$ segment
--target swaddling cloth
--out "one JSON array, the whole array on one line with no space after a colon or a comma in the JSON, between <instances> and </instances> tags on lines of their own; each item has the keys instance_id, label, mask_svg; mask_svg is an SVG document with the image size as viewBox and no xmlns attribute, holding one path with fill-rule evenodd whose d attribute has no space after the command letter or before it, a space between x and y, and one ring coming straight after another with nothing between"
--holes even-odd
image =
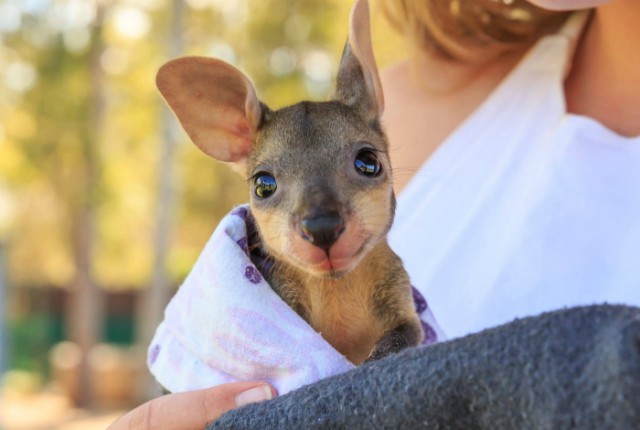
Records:
<instances>
[{"instance_id":1,"label":"swaddling cloth","mask_svg":"<svg viewBox=\"0 0 640 430\"><path fill-rule=\"evenodd\" d=\"M188 391L243 380L263 380L269 382L282 394L318 380L350 370L356 367L329 344L273 291L249 257L247 233L248 205L236 208L224 218L209 240L190 273L165 310L165 320L159 325L148 352L148 366L158 382L171 392ZM438 340L439 331L425 300L414 288L414 300L425 330L425 345Z\"/></svg>"}]
</instances>

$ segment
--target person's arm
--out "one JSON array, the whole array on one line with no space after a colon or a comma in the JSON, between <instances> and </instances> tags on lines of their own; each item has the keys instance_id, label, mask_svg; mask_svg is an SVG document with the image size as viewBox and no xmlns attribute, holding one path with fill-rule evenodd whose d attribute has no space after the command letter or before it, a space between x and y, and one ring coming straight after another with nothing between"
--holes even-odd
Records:
<instances>
[{"instance_id":1,"label":"person's arm","mask_svg":"<svg viewBox=\"0 0 640 430\"><path fill-rule=\"evenodd\" d=\"M225 414L208 429L349 429L625 429L640 428L640 309L620 306L593 306L559 311L521 320L474 335L431 346L409 350L305 387L267 402L247 406Z\"/></svg>"},{"instance_id":2,"label":"person's arm","mask_svg":"<svg viewBox=\"0 0 640 430\"><path fill-rule=\"evenodd\" d=\"M201 390L181 393L169 394L152 400L134 409L121 417L108 427L108 430L125 430L170 429L181 430L202 429L225 412L240 406L273 398L276 394L274 389L263 382L247 382L231 383Z\"/></svg>"}]
</instances>

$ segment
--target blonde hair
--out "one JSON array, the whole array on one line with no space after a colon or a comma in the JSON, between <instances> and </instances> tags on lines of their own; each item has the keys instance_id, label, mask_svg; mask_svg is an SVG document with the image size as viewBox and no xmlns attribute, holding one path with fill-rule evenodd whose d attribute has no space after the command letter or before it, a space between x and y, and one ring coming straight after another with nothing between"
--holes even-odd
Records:
<instances>
[{"instance_id":1,"label":"blonde hair","mask_svg":"<svg viewBox=\"0 0 640 430\"><path fill-rule=\"evenodd\" d=\"M506 52L517 50L529 45L543 35L558 29L568 16L568 12L556 12L540 9L523 0L379 0L384 13L393 27L402 34L418 49L430 51L447 58L468 62L482 62L490 60Z\"/></svg>"}]
</instances>

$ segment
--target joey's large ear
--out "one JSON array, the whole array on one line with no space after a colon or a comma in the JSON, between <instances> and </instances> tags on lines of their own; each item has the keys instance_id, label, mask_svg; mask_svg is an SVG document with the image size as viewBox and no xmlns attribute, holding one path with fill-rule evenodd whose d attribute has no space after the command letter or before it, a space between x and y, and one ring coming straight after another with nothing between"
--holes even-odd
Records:
<instances>
[{"instance_id":1,"label":"joey's large ear","mask_svg":"<svg viewBox=\"0 0 640 430\"><path fill-rule=\"evenodd\" d=\"M371 42L369 6L367 0L356 0L350 14L349 35L342 57L337 79L337 85L336 98L346 104L355 107L366 116L372 118L379 117L384 109L384 99Z\"/></svg>"},{"instance_id":2,"label":"joey's large ear","mask_svg":"<svg viewBox=\"0 0 640 430\"><path fill-rule=\"evenodd\" d=\"M222 61L210 58L198 57L184 57L169 62L162 66L157 74L156 83L159 90L177 116L183 127L191 139L199 148L212 157L221 161L237 163L244 163L249 156L262 115L262 108L254 89L248 78L241 72L232 66Z\"/></svg>"}]
</instances>

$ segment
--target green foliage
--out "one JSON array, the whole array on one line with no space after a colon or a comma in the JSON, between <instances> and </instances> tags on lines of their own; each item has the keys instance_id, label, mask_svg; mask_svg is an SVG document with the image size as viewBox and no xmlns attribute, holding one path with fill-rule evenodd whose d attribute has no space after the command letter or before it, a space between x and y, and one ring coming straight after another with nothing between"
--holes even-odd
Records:
<instances>
[{"instance_id":1,"label":"green foliage","mask_svg":"<svg viewBox=\"0 0 640 430\"><path fill-rule=\"evenodd\" d=\"M9 328L11 360L8 364L9 368L23 370L43 375L48 374L48 354L51 346L63 339L63 324L61 318L55 318L49 315L36 314L18 318L11 322Z\"/></svg>"}]
</instances>

